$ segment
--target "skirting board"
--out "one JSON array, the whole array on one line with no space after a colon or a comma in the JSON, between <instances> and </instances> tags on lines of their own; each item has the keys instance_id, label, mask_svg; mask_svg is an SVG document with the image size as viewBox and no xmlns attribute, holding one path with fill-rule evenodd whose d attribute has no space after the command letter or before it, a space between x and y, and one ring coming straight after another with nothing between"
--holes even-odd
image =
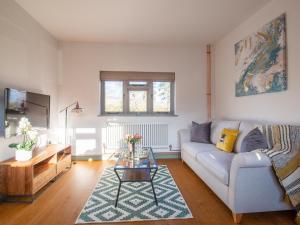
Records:
<instances>
[{"instance_id":1,"label":"skirting board","mask_svg":"<svg viewBox=\"0 0 300 225\"><path fill-rule=\"evenodd\" d=\"M72 156L72 161L88 161L90 159L94 160L92 161L102 160L102 155L93 155L91 156Z\"/></svg>"},{"instance_id":2,"label":"skirting board","mask_svg":"<svg viewBox=\"0 0 300 225\"><path fill-rule=\"evenodd\" d=\"M177 152L162 152L154 153L156 159L180 159L181 157L180 151L175 151ZM92 161L102 160L102 155L93 155L91 156L72 156L72 161L88 161L90 159L94 160Z\"/></svg>"},{"instance_id":3,"label":"skirting board","mask_svg":"<svg viewBox=\"0 0 300 225\"><path fill-rule=\"evenodd\" d=\"M180 151L175 151L177 152L162 152L154 153L154 154L157 160L158 159L179 159L181 158L181 154Z\"/></svg>"}]
</instances>

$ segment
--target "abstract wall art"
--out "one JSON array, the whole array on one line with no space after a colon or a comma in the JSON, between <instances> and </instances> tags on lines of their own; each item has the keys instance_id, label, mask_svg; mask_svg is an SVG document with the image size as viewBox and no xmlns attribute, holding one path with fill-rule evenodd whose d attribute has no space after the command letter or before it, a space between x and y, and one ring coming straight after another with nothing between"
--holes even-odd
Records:
<instances>
[{"instance_id":1,"label":"abstract wall art","mask_svg":"<svg viewBox=\"0 0 300 225\"><path fill-rule=\"evenodd\" d=\"M283 91L287 89L286 53L286 23L285 14L283 14L262 27L256 32L235 44L235 71L238 76L236 83L236 97L244 96Z\"/></svg>"}]
</instances>

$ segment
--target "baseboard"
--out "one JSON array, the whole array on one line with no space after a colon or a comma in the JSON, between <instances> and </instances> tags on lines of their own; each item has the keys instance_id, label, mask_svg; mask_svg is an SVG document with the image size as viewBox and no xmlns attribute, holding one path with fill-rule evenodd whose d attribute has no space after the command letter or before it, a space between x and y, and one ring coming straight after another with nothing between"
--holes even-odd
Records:
<instances>
[{"instance_id":1,"label":"baseboard","mask_svg":"<svg viewBox=\"0 0 300 225\"><path fill-rule=\"evenodd\" d=\"M90 156L72 156L72 161L87 161L91 160L96 161L102 160L102 155L94 155Z\"/></svg>"},{"instance_id":2,"label":"baseboard","mask_svg":"<svg viewBox=\"0 0 300 225\"><path fill-rule=\"evenodd\" d=\"M180 151L175 151L177 152L158 152L154 153L156 159L179 159L181 158L181 154ZM75 161L87 161L91 160L96 161L102 160L102 155L93 155L91 156L72 156L72 160Z\"/></svg>"},{"instance_id":3,"label":"baseboard","mask_svg":"<svg viewBox=\"0 0 300 225\"><path fill-rule=\"evenodd\" d=\"M160 152L154 153L156 159L180 159L181 157L181 152L179 151L177 152Z\"/></svg>"}]
</instances>

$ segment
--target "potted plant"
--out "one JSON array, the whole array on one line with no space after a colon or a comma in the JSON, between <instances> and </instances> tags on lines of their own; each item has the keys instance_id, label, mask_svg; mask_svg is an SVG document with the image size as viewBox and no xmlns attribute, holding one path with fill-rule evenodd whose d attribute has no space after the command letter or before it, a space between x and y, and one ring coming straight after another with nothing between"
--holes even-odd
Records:
<instances>
[{"instance_id":1,"label":"potted plant","mask_svg":"<svg viewBox=\"0 0 300 225\"><path fill-rule=\"evenodd\" d=\"M128 149L134 154L135 150L135 144L141 141L142 137L140 134L135 134L133 135L129 134L125 136L125 140L128 145Z\"/></svg>"},{"instance_id":2,"label":"potted plant","mask_svg":"<svg viewBox=\"0 0 300 225\"><path fill-rule=\"evenodd\" d=\"M32 158L32 151L35 147L37 142L37 131L33 130L31 125L28 119L24 117L19 121L19 125L17 129L17 135L23 136L22 137L22 142L20 143L13 143L9 145L10 148L14 148L15 150L15 157L17 161L24 161L28 160Z\"/></svg>"}]
</instances>

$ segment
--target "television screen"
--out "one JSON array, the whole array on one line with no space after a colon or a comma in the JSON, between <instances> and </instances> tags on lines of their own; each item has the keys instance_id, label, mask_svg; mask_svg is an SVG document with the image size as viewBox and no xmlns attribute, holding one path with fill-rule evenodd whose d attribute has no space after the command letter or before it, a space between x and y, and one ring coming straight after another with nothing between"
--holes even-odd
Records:
<instances>
[{"instance_id":1,"label":"television screen","mask_svg":"<svg viewBox=\"0 0 300 225\"><path fill-rule=\"evenodd\" d=\"M5 121L5 137L9 137L17 135L17 129L19 121L22 117L28 118L33 128L40 130L49 128L50 110L50 96L36 93L16 90L7 88L5 91L5 117L4 115Z\"/></svg>"},{"instance_id":2,"label":"television screen","mask_svg":"<svg viewBox=\"0 0 300 225\"><path fill-rule=\"evenodd\" d=\"M17 113L25 113L23 112L24 108L24 102L26 99L26 92L24 91L20 91L13 89L6 89L6 97L8 101L7 102L6 106L6 110L12 113L14 112Z\"/></svg>"}]
</instances>

